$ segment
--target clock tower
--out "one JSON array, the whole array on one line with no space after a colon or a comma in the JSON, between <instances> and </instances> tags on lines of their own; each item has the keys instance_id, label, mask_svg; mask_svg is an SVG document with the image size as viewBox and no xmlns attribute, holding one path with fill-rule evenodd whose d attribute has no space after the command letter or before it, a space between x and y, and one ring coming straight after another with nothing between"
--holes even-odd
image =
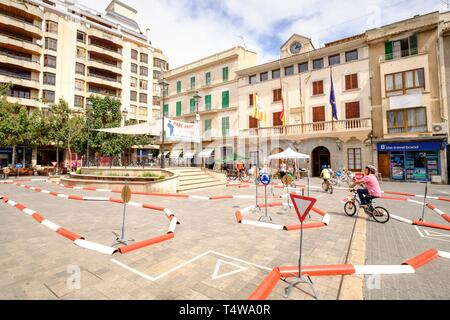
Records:
<instances>
[{"instance_id":1,"label":"clock tower","mask_svg":"<svg viewBox=\"0 0 450 320\"><path fill-rule=\"evenodd\" d=\"M281 58L285 58L304 53L311 51L315 49L310 39L306 37L297 34L293 34L281 47Z\"/></svg>"}]
</instances>

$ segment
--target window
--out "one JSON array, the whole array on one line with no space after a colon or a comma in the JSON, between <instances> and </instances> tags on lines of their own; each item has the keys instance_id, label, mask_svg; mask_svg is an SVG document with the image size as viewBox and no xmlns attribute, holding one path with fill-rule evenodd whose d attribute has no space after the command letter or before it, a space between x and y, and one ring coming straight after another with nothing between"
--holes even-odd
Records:
<instances>
[{"instance_id":1,"label":"window","mask_svg":"<svg viewBox=\"0 0 450 320\"><path fill-rule=\"evenodd\" d=\"M313 60L313 69L315 70L324 68L323 67L323 58L319 59Z\"/></svg>"},{"instance_id":2,"label":"window","mask_svg":"<svg viewBox=\"0 0 450 320\"><path fill-rule=\"evenodd\" d=\"M84 32L78 31L77 32L77 41L82 43L86 43L86 34Z\"/></svg>"},{"instance_id":3,"label":"window","mask_svg":"<svg viewBox=\"0 0 450 320\"><path fill-rule=\"evenodd\" d=\"M86 75L85 74L85 65L81 63L76 63L76 74Z\"/></svg>"},{"instance_id":4,"label":"window","mask_svg":"<svg viewBox=\"0 0 450 320\"><path fill-rule=\"evenodd\" d=\"M267 81L268 79L268 72L263 72L265 73L261 73L260 76L260 81Z\"/></svg>"},{"instance_id":5,"label":"window","mask_svg":"<svg viewBox=\"0 0 450 320\"><path fill-rule=\"evenodd\" d=\"M130 86L133 88L137 88L137 85L138 79L134 77L130 77Z\"/></svg>"},{"instance_id":6,"label":"window","mask_svg":"<svg viewBox=\"0 0 450 320\"><path fill-rule=\"evenodd\" d=\"M57 34L58 32L58 23L53 21L47 20L46 23L46 32Z\"/></svg>"},{"instance_id":7,"label":"window","mask_svg":"<svg viewBox=\"0 0 450 320\"><path fill-rule=\"evenodd\" d=\"M317 107L313 107L313 122L324 122L325 120L325 107L323 106L319 106Z\"/></svg>"},{"instance_id":8,"label":"window","mask_svg":"<svg viewBox=\"0 0 450 320\"><path fill-rule=\"evenodd\" d=\"M45 49L51 50L53 51L57 51L57 40L55 39L46 37L45 40Z\"/></svg>"},{"instance_id":9,"label":"window","mask_svg":"<svg viewBox=\"0 0 450 320\"><path fill-rule=\"evenodd\" d=\"M135 91L130 91L130 100L136 102L137 100L137 92Z\"/></svg>"},{"instance_id":10,"label":"window","mask_svg":"<svg viewBox=\"0 0 450 320\"><path fill-rule=\"evenodd\" d=\"M280 78L280 69L275 69L277 70L272 70L272 79L275 79Z\"/></svg>"},{"instance_id":11,"label":"window","mask_svg":"<svg viewBox=\"0 0 450 320\"><path fill-rule=\"evenodd\" d=\"M86 50L84 48L78 47L77 46L76 53L76 57L80 59L85 59L86 57Z\"/></svg>"},{"instance_id":12,"label":"window","mask_svg":"<svg viewBox=\"0 0 450 320\"><path fill-rule=\"evenodd\" d=\"M228 108L229 108L229 91L223 91L222 94L222 107L223 109Z\"/></svg>"},{"instance_id":13,"label":"window","mask_svg":"<svg viewBox=\"0 0 450 320\"><path fill-rule=\"evenodd\" d=\"M359 119L360 117L360 103L358 102L348 102L350 103L345 103L346 120L347 119Z\"/></svg>"},{"instance_id":14,"label":"window","mask_svg":"<svg viewBox=\"0 0 450 320\"><path fill-rule=\"evenodd\" d=\"M160 97L156 96L153 96L153 105L155 106L159 106L161 101Z\"/></svg>"},{"instance_id":15,"label":"window","mask_svg":"<svg viewBox=\"0 0 450 320\"><path fill-rule=\"evenodd\" d=\"M345 90L357 89L358 87L358 74L352 74L350 75L346 75L345 78Z\"/></svg>"},{"instance_id":16,"label":"window","mask_svg":"<svg viewBox=\"0 0 450 320\"><path fill-rule=\"evenodd\" d=\"M164 104L163 107L163 111L164 117L169 117L169 106L168 104Z\"/></svg>"},{"instance_id":17,"label":"window","mask_svg":"<svg viewBox=\"0 0 450 320\"><path fill-rule=\"evenodd\" d=\"M212 120L213 119L206 119L204 122L204 127L205 137L209 137L208 138L211 136Z\"/></svg>"},{"instance_id":18,"label":"window","mask_svg":"<svg viewBox=\"0 0 450 320\"><path fill-rule=\"evenodd\" d=\"M417 35L414 34L408 38L404 38L399 40L385 42L385 59L390 60L408 56L418 54L418 50Z\"/></svg>"},{"instance_id":19,"label":"window","mask_svg":"<svg viewBox=\"0 0 450 320\"><path fill-rule=\"evenodd\" d=\"M222 70L223 81L228 81L229 76L228 71L229 73L228 68L229 67L224 67Z\"/></svg>"},{"instance_id":20,"label":"window","mask_svg":"<svg viewBox=\"0 0 450 320\"><path fill-rule=\"evenodd\" d=\"M254 129L258 128L258 121L257 119L252 117L253 116L249 116L249 129Z\"/></svg>"},{"instance_id":21,"label":"window","mask_svg":"<svg viewBox=\"0 0 450 320\"><path fill-rule=\"evenodd\" d=\"M229 117L223 117L222 120L222 136L229 136L230 134L229 121Z\"/></svg>"},{"instance_id":22,"label":"window","mask_svg":"<svg viewBox=\"0 0 450 320\"><path fill-rule=\"evenodd\" d=\"M176 116L179 117L181 116L182 112L182 106L181 101L177 101L176 104Z\"/></svg>"},{"instance_id":23,"label":"window","mask_svg":"<svg viewBox=\"0 0 450 320\"><path fill-rule=\"evenodd\" d=\"M353 61L358 60L358 50L353 50L351 51L347 51L345 54L346 58L346 62L350 62Z\"/></svg>"},{"instance_id":24,"label":"window","mask_svg":"<svg viewBox=\"0 0 450 320\"><path fill-rule=\"evenodd\" d=\"M45 102L54 103L55 101L55 92L53 91L47 90L43 90L43 97L42 97Z\"/></svg>"},{"instance_id":25,"label":"window","mask_svg":"<svg viewBox=\"0 0 450 320\"><path fill-rule=\"evenodd\" d=\"M292 66L287 66L289 67L285 67L285 76L293 75L294 73L294 67Z\"/></svg>"},{"instance_id":26,"label":"window","mask_svg":"<svg viewBox=\"0 0 450 320\"><path fill-rule=\"evenodd\" d=\"M335 65L341 64L340 63L340 56L338 53L337 55L329 56L329 64L330 66Z\"/></svg>"},{"instance_id":27,"label":"window","mask_svg":"<svg viewBox=\"0 0 450 320\"><path fill-rule=\"evenodd\" d=\"M211 111L211 95L205 95L205 110L209 111L210 109Z\"/></svg>"},{"instance_id":28,"label":"window","mask_svg":"<svg viewBox=\"0 0 450 320\"><path fill-rule=\"evenodd\" d=\"M319 95L324 94L323 85L323 80L319 81L317 81L313 82L313 95Z\"/></svg>"},{"instance_id":29,"label":"window","mask_svg":"<svg viewBox=\"0 0 450 320\"><path fill-rule=\"evenodd\" d=\"M253 75L249 76L249 84L253 84L256 83L256 75Z\"/></svg>"},{"instance_id":30,"label":"window","mask_svg":"<svg viewBox=\"0 0 450 320\"><path fill-rule=\"evenodd\" d=\"M308 62L303 62L305 63L302 63L298 65L299 73L306 72L310 69L309 68Z\"/></svg>"},{"instance_id":31,"label":"window","mask_svg":"<svg viewBox=\"0 0 450 320\"><path fill-rule=\"evenodd\" d=\"M413 108L397 110L387 111L388 129L388 133L393 134L407 132L427 132L427 128L426 107L420 107L418 108Z\"/></svg>"},{"instance_id":32,"label":"window","mask_svg":"<svg viewBox=\"0 0 450 320\"><path fill-rule=\"evenodd\" d=\"M140 93L139 96L139 102L142 103L147 103L148 99L148 95L144 93Z\"/></svg>"},{"instance_id":33,"label":"window","mask_svg":"<svg viewBox=\"0 0 450 320\"><path fill-rule=\"evenodd\" d=\"M43 75L43 83L49 85L55 85L56 79L56 75L54 73L44 72Z\"/></svg>"},{"instance_id":34,"label":"window","mask_svg":"<svg viewBox=\"0 0 450 320\"><path fill-rule=\"evenodd\" d=\"M254 99L253 94L249 94L249 106L253 106L254 104Z\"/></svg>"},{"instance_id":35,"label":"window","mask_svg":"<svg viewBox=\"0 0 450 320\"><path fill-rule=\"evenodd\" d=\"M137 60L138 55L138 51L134 49L132 49L131 52L131 57L133 60Z\"/></svg>"},{"instance_id":36,"label":"window","mask_svg":"<svg viewBox=\"0 0 450 320\"><path fill-rule=\"evenodd\" d=\"M75 82L75 90L80 91L84 91L84 81L82 80L76 79Z\"/></svg>"},{"instance_id":37,"label":"window","mask_svg":"<svg viewBox=\"0 0 450 320\"><path fill-rule=\"evenodd\" d=\"M205 85L210 85L211 83L211 72L207 72L206 74L205 72Z\"/></svg>"},{"instance_id":38,"label":"window","mask_svg":"<svg viewBox=\"0 0 450 320\"><path fill-rule=\"evenodd\" d=\"M140 55L140 62L143 63L148 63L148 54L142 53Z\"/></svg>"},{"instance_id":39,"label":"window","mask_svg":"<svg viewBox=\"0 0 450 320\"><path fill-rule=\"evenodd\" d=\"M74 106L77 107L83 107L84 105L84 98L83 96L75 95L74 98Z\"/></svg>"},{"instance_id":40,"label":"window","mask_svg":"<svg viewBox=\"0 0 450 320\"><path fill-rule=\"evenodd\" d=\"M273 115L273 125L274 127L278 127L283 125L283 123L280 117L281 117L281 112L274 112Z\"/></svg>"},{"instance_id":41,"label":"window","mask_svg":"<svg viewBox=\"0 0 450 320\"><path fill-rule=\"evenodd\" d=\"M148 82L145 80L140 80L140 89L143 90L147 90L148 88Z\"/></svg>"},{"instance_id":42,"label":"window","mask_svg":"<svg viewBox=\"0 0 450 320\"><path fill-rule=\"evenodd\" d=\"M196 110L196 103L194 98L191 98L190 101L190 113L194 113Z\"/></svg>"},{"instance_id":43,"label":"window","mask_svg":"<svg viewBox=\"0 0 450 320\"><path fill-rule=\"evenodd\" d=\"M349 148L348 150L347 148L348 158L348 170L352 171L359 172L362 170L361 148Z\"/></svg>"},{"instance_id":44,"label":"window","mask_svg":"<svg viewBox=\"0 0 450 320\"><path fill-rule=\"evenodd\" d=\"M131 72L137 74L137 64L133 63L131 63Z\"/></svg>"},{"instance_id":45,"label":"window","mask_svg":"<svg viewBox=\"0 0 450 320\"><path fill-rule=\"evenodd\" d=\"M156 79L160 79L161 77L161 72L157 70L153 70L153 78Z\"/></svg>"},{"instance_id":46,"label":"window","mask_svg":"<svg viewBox=\"0 0 450 320\"><path fill-rule=\"evenodd\" d=\"M190 78L190 89L192 89L190 90L195 89L196 85L195 76L194 76Z\"/></svg>"},{"instance_id":47,"label":"window","mask_svg":"<svg viewBox=\"0 0 450 320\"><path fill-rule=\"evenodd\" d=\"M280 88L281 89L277 89L273 90L273 102L278 102L282 100L282 89Z\"/></svg>"},{"instance_id":48,"label":"window","mask_svg":"<svg viewBox=\"0 0 450 320\"><path fill-rule=\"evenodd\" d=\"M48 55L44 55L44 66L47 67L56 68L56 56Z\"/></svg>"},{"instance_id":49,"label":"window","mask_svg":"<svg viewBox=\"0 0 450 320\"><path fill-rule=\"evenodd\" d=\"M140 75L143 76L148 76L148 68L144 66L140 66ZM159 80L159 77L158 78Z\"/></svg>"},{"instance_id":50,"label":"window","mask_svg":"<svg viewBox=\"0 0 450 320\"><path fill-rule=\"evenodd\" d=\"M386 84L385 83L387 93L397 91L402 91L405 95L408 90L412 89L425 88L424 69L417 69L393 74L389 74L385 76Z\"/></svg>"},{"instance_id":51,"label":"window","mask_svg":"<svg viewBox=\"0 0 450 320\"><path fill-rule=\"evenodd\" d=\"M181 81L177 81L177 93L181 93Z\"/></svg>"}]
</instances>

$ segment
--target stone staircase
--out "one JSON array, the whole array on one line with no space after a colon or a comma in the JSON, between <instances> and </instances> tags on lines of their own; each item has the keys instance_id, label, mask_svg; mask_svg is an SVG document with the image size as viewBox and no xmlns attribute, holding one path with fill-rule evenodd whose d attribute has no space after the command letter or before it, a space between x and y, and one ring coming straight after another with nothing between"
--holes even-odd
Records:
<instances>
[{"instance_id":1,"label":"stone staircase","mask_svg":"<svg viewBox=\"0 0 450 320\"><path fill-rule=\"evenodd\" d=\"M182 192L186 191L203 189L208 188L220 186L224 186L225 183L209 175L198 168L173 168L172 170L177 172L179 174L177 192Z\"/></svg>"}]
</instances>

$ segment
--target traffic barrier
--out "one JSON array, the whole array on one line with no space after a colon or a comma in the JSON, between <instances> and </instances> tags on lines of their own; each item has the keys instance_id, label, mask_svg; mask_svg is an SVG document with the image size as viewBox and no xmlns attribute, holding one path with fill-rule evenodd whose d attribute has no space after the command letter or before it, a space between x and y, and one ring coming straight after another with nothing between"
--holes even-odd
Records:
<instances>
[{"instance_id":1,"label":"traffic barrier","mask_svg":"<svg viewBox=\"0 0 450 320\"><path fill-rule=\"evenodd\" d=\"M157 243L158 243L169 240L175 237L173 233L169 233L146 240L134 243L134 244L124 246L119 248L119 252L123 254L126 253L145 247L153 245Z\"/></svg>"},{"instance_id":2,"label":"traffic barrier","mask_svg":"<svg viewBox=\"0 0 450 320\"><path fill-rule=\"evenodd\" d=\"M439 256L437 250L435 249L430 249L417 256L407 260L402 263L402 265L408 265L412 266L416 270L426 264L435 259Z\"/></svg>"},{"instance_id":3,"label":"traffic barrier","mask_svg":"<svg viewBox=\"0 0 450 320\"><path fill-rule=\"evenodd\" d=\"M84 239L84 237L81 237L81 236L70 231L62 227L56 231L56 232L64 237L65 237L70 240L74 241L77 239Z\"/></svg>"},{"instance_id":4,"label":"traffic barrier","mask_svg":"<svg viewBox=\"0 0 450 320\"><path fill-rule=\"evenodd\" d=\"M355 273L355 269L353 265L347 264L342 264L338 265L330 265L308 266L302 267L301 270L302 275L315 276L325 276L346 275L350 275ZM285 278L294 277L299 277L299 271L298 266L294 267L279 267L281 277Z\"/></svg>"},{"instance_id":5,"label":"traffic barrier","mask_svg":"<svg viewBox=\"0 0 450 320\"><path fill-rule=\"evenodd\" d=\"M278 268L274 268L266 277L262 282L256 289L248 298L248 300L264 300L269 296L273 289L277 284L280 279L280 273Z\"/></svg>"}]
</instances>

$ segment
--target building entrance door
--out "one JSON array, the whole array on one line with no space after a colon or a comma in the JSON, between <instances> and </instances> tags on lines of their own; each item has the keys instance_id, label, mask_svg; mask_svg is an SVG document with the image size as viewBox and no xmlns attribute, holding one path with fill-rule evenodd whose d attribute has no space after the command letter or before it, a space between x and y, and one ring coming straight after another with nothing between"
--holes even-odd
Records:
<instances>
[{"instance_id":1,"label":"building entrance door","mask_svg":"<svg viewBox=\"0 0 450 320\"><path fill-rule=\"evenodd\" d=\"M387 153L379 153L378 156L378 167L379 173L380 173L382 178L388 178L388 180L391 176L390 171L390 155Z\"/></svg>"},{"instance_id":2,"label":"building entrance door","mask_svg":"<svg viewBox=\"0 0 450 320\"><path fill-rule=\"evenodd\" d=\"M319 177L322 169L323 164L324 165L329 166L331 162L330 161L330 153L328 149L324 147L318 147L313 150L312 155L312 159L313 159L312 163L313 167L313 176L318 177Z\"/></svg>"}]
</instances>

